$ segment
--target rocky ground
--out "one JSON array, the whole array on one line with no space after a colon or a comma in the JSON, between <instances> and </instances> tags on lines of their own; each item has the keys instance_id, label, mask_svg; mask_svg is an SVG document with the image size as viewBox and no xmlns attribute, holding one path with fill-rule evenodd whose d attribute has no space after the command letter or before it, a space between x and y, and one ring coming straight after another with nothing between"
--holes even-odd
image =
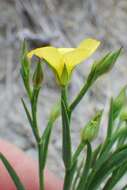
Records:
<instances>
[{"instance_id":1,"label":"rocky ground","mask_svg":"<svg viewBox=\"0 0 127 190\"><path fill-rule=\"evenodd\" d=\"M39 45L52 44L58 46L74 46L80 42L83 39L90 36L98 39L102 41L102 46L93 57L88 60L88 63L85 63L78 67L73 76L72 83L70 87L70 97L73 98L81 87L87 75L93 60L109 50L123 46L124 50L123 54L112 71L110 73L99 80L96 83L83 100L81 105L78 106L73 116L72 138L74 147L76 146L79 140L79 130L98 108L107 107L108 99L111 95L116 95L122 86L126 84L127 78L127 56L126 52L127 48L127 1L123 0L119 1L115 0L78 0L80 1L72 0L68 1L62 0L14 0L0 0L0 103L1 107L0 112L0 137L8 140L16 144L36 159L36 152L35 143L21 104L20 98L25 96L24 90L19 71L20 67L19 61L19 56L20 42L26 37L31 48L41 46ZM40 98L39 113L40 126L43 131L46 124L50 109L57 100L59 96L59 90L53 79L52 73L49 69L46 74ZM61 171L63 167L61 159L61 134L60 121L58 121L52 135L48 163L48 167L53 171L58 172L62 177L62 173ZM103 139L105 129L104 126L101 130L101 134L97 142Z\"/></svg>"}]
</instances>

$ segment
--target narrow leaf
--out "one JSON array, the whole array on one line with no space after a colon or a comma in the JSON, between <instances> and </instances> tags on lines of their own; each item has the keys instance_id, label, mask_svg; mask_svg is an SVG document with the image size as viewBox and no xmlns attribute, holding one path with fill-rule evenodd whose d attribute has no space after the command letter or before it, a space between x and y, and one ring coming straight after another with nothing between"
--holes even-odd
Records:
<instances>
[{"instance_id":1,"label":"narrow leaf","mask_svg":"<svg viewBox=\"0 0 127 190\"><path fill-rule=\"evenodd\" d=\"M113 153L104 163L94 174L89 182L88 190L89 188L89 190L93 190L98 189L98 188L106 177L112 172L118 168L126 161L127 161L127 146L124 146L123 150L122 147L118 152L118 150Z\"/></svg>"},{"instance_id":2,"label":"narrow leaf","mask_svg":"<svg viewBox=\"0 0 127 190\"><path fill-rule=\"evenodd\" d=\"M85 164L82 172L80 180L78 186L76 190L84 190L84 188L86 185L88 175L91 167L92 159L92 148L90 143L88 141L87 146L87 155Z\"/></svg>"},{"instance_id":3,"label":"narrow leaf","mask_svg":"<svg viewBox=\"0 0 127 190\"><path fill-rule=\"evenodd\" d=\"M119 129L119 131L118 131L114 134L113 134L112 138L108 141L104 145L102 148L101 153L95 164L93 168L95 169L93 170L97 170L106 160L110 155L111 150L115 142L116 143L118 139L119 141L119 137L126 133L127 133L127 128L122 128L124 129Z\"/></svg>"},{"instance_id":4,"label":"narrow leaf","mask_svg":"<svg viewBox=\"0 0 127 190\"><path fill-rule=\"evenodd\" d=\"M92 168L95 164L101 149L102 145L103 144L99 144L95 150L92 155L92 165L91 163L92 167L91 165Z\"/></svg>"},{"instance_id":5,"label":"narrow leaf","mask_svg":"<svg viewBox=\"0 0 127 190\"><path fill-rule=\"evenodd\" d=\"M32 119L27 107L22 97L21 99L22 103L27 116L29 122L32 127Z\"/></svg>"},{"instance_id":6,"label":"narrow leaf","mask_svg":"<svg viewBox=\"0 0 127 190\"><path fill-rule=\"evenodd\" d=\"M117 169L113 172L111 177L109 178L104 187L103 190L108 190L106 189L111 190L113 189L113 188L120 180L125 174L127 171L127 162L124 163Z\"/></svg>"},{"instance_id":7,"label":"narrow leaf","mask_svg":"<svg viewBox=\"0 0 127 190\"><path fill-rule=\"evenodd\" d=\"M44 134L41 139L43 143L43 161L42 159L43 166L43 170L44 168L46 163L48 151L48 147L50 139L52 129L53 125L53 123L49 121L47 126L44 132Z\"/></svg>"},{"instance_id":8,"label":"narrow leaf","mask_svg":"<svg viewBox=\"0 0 127 190\"><path fill-rule=\"evenodd\" d=\"M28 120L30 124L30 126L32 130L36 140L40 139L39 138L39 135L37 129L34 127L36 127L35 122L34 120L34 124L31 117L31 116L25 103L23 99L21 99L23 106L27 116Z\"/></svg>"},{"instance_id":9,"label":"narrow leaf","mask_svg":"<svg viewBox=\"0 0 127 190\"><path fill-rule=\"evenodd\" d=\"M121 189L122 190L127 190L127 184Z\"/></svg>"},{"instance_id":10,"label":"narrow leaf","mask_svg":"<svg viewBox=\"0 0 127 190\"><path fill-rule=\"evenodd\" d=\"M72 164L77 160L80 154L84 148L86 144L86 140L85 142L81 142L77 148L73 156L72 160Z\"/></svg>"},{"instance_id":11,"label":"narrow leaf","mask_svg":"<svg viewBox=\"0 0 127 190\"><path fill-rule=\"evenodd\" d=\"M25 190L24 186L23 185L15 171L12 167L8 161L1 152L0 155L0 159L3 163L8 172L12 179L17 189L18 190Z\"/></svg>"},{"instance_id":12,"label":"narrow leaf","mask_svg":"<svg viewBox=\"0 0 127 190\"><path fill-rule=\"evenodd\" d=\"M110 139L112 135L113 127L113 99L111 99L110 104L109 116L107 117L109 118L108 123L107 135L106 140Z\"/></svg>"}]
</instances>

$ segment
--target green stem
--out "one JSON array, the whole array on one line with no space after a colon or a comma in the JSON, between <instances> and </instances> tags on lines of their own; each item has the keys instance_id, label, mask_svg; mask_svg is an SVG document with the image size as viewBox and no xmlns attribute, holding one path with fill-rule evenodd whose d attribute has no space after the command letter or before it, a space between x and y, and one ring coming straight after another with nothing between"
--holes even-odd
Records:
<instances>
[{"instance_id":1,"label":"green stem","mask_svg":"<svg viewBox=\"0 0 127 190\"><path fill-rule=\"evenodd\" d=\"M71 183L72 179L71 170L72 172L71 167L71 145L70 128L70 117L68 107L67 95L67 91L66 87L63 87L61 90L61 104L62 120L62 131L63 129L62 133L63 137L62 138L62 145L63 159L65 167L65 172L64 185L63 189L66 190L70 190Z\"/></svg>"},{"instance_id":2,"label":"green stem","mask_svg":"<svg viewBox=\"0 0 127 190\"><path fill-rule=\"evenodd\" d=\"M33 89L33 92L31 101L31 105L32 119L32 125L33 129L37 144L38 152L38 157L39 173L39 190L44 190L44 177L43 156L44 151L43 148L43 141L41 141L41 137L40 137L38 125L37 120L37 104L39 92L40 89Z\"/></svg>"},{"instance_id":3,"label":"green stem","mask_svg":"<svg viewBox=\"0 0 127 190\"><path fill-rule=\"evenodd\" d=\"M87 82L82 88L79 93L70 106L71 107L69 107L71 112L74 110L81 100L87 91L90 86Z\"/></svg>"},{"instance_id":4,"label":"green stem","mask_svg":"<svg viewBox=\"0 0 127 190\"><path fill-rule=\"evenodd\" d=\"M33 92L33 97L31 101L31 108L33 123L33 127L32 125L34 133L36 140L37 143L41 142L40 141L40 137L37 121L37 102L38 98L39 90L36 90L36 88Z\"/></svg>"},{"instance_id":5,"label":"green stem","mask_svg":"<svg viewBox=\"0 0 127 190\"><path fill-rule=\"evenodd\" d=\"M66 108L68 108L68 104L67 91L67 87L62 87L61 90L61 97L63 100L66 106Z\"/></svg>"},{"instance_id":6,"label":"green stem","mask_svg":"<svg viewBox=\"0 0 127 190\"><path fill-rule=\"evenodd\" d=\"M73 188L71 188L74 175L77 165L77 162L76 162L70 167L72 168L66 169L65 174L64 185L63 190L69 190Z\"/></svg>"},{"instance_id":7,"label":"green stem","mask_svg":"<svg viewBox=\"0 0 127 190\"><path fill-rule=\"evenodd\" d=\"M64 187L63 190L70 190L71 182L71 171L70 170L66 170L65 173L64 183Z\"/></svg>"},{"instance_id":8,"label":"green stem","mask_svg":"<svg viewBox=\"0 0 127 190\"><path fill-rule=\"evenodd\" d=\"M42 144L38 144L38 155L39 169L39 190L44 190L44 174L43 161L42 163L43 157L43 148Z\"/></svg>"}]
</instances>

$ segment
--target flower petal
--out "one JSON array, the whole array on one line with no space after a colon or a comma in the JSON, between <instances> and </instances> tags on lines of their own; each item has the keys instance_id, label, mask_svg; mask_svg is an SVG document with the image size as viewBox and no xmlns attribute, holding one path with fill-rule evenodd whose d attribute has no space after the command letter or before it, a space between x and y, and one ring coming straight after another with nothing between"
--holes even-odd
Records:
<instances>
[{"instance_id":1,"label":"flower petal","mask_svg":"<svg viewBox=\"0 0 127 190\"><path fill-rule=\"evenodd\" d=\"M99 45L100 43L99 41L91 39L86 39L88 40L85 40L82 42L81 43L78 47L79 48L74 49L74 50L69 52L65 54L64 55L64 60L67 67L68 73L72 73L71 72L77 64L78 64L85 60L91 55L92 55Z\"/></svg>"},{"instance_id":2,"label":"flower petal","mask_svg":"<svg viewBox=\"0 0 127 190\"><path fill-rule=\"evenodd\" d=\"M58 48L58 50L61 54L65 55L63 54L70 52L74 50L74 48Z\"/></svg>"},{"instance_id":3,"label":"flower petal","mask_svg":"<svg viewBox=\"0 0 127 190\"><path fill-rule=\"evenodd\" d=\"M100 41L90 38L84 40L79 44L78 48L86 49L93 50L93 53L95 51L100 44Z\"/></svg>"},{"instance_id":4,"label":"flower petal","mask_svg":"<svg viewBox=\"0 0 127 190\"><path fill-rule=\"evenodd\" d=\"M58 48L56 48L49 46L47 47L38 48L29 52L28 55L29 58L32 58L33 55L35 55L40 58L43 59L45 59L50 66L57 72L58 76L61 76L62 72L64 67L63 56L57 49Z\"/></svg>"}]
</instances>

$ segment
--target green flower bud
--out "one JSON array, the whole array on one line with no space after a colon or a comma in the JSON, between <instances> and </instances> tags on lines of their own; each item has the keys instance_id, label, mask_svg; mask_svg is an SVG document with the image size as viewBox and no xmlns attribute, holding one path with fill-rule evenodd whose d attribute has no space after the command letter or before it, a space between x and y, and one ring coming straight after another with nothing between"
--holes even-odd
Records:
<instances>
[{"instance_id":1,"label":"green flower bud","mask_svg":"<svg viewBox=\"0 0 127 190\"><path fill-rule=\"evenodd\" d=\"M25 39L22 44L21 53L20 57L22 68L24 72L24 74L26 77L29 73L30 62L29 61L27 57L28 50L27 45Z\"/></svg>"},{"instance_id":2,"label":"green flower bud","mask_svg":"<svg viewBox=\"0 0 127 190\"><path fill-rule=\"evenodd\" d=\"M57 119L60 114L61 110L61 103L59 102L52 108L49 119L50 120L53 122Z\"/></svg>"},{"instance_id":3,"label":"green flower bud","mask_svg":"<svg viewBox=\"0 0 127 190\"><path fill-rule=\"evenodd\" d=\"M98 134L100 125L100 123L102 115L102 111L98 111L100 112L97 112L95 116L94 115L93 119L89 121L86 125L81 131L81 141L89 141L89 142L96 138Z\"/></svg>"},{"instance_id":4,"label":"green flower bud","mask_svg":"<svg viewBox=\"0 0 127 190\"><path fill-rule=\"evenodd\" d=\"M100 60L95 62L92 66L92 68L87 80L87 82L91 84L96 80L97 80L97 78L111 70L116 61L119 56L121 52L121 48L115 52L113 52L109 53Z\"/></svg>"},{"instance_id":5,"label":"green flower bud","mask_svg":"<svg viewBox=\"0 0 127 190\"><path fill-rule=\"evenodd\" d=\"M124 107L121 112L120 115L120 120L123 121L127 121L127 107Z\"/></svg>"},{"instance_id":6,"label":"green flower bud","mask_svg":"<svg viewBox=\"0 0 127 190\"><path fill-rule=\"evenodd\" d=\"M20 70L24 85L28 94L29 98L31 98L31 94L30 79L30 62L27 57L27 53L28 53L26 41L24 40L22 45L20 58L21 68Z\"/></svg>"},{"instance_id":7,"label":"green flower bud","mask_svg":"<svg viewBox=\"0 0 127 190\"><path fill-rule=\"evenodd\" d=\"M115 119L118 115L120 112L126 101L126 85L120 92L118 96L117 96L113 102L113 119Z\"/></svg>"},{"instance_id":8,"label":"green flower bud","mask_svg":"<svg viewBox=\"0 0 127 190\"><path fill-rule=\"evenodd\" d=\"M41 64L41 62L38 62L34 73L33 76L33 82L34 88L40 88L42 84L43 78L43 72Z\"/></svg>"}]
</instances>

